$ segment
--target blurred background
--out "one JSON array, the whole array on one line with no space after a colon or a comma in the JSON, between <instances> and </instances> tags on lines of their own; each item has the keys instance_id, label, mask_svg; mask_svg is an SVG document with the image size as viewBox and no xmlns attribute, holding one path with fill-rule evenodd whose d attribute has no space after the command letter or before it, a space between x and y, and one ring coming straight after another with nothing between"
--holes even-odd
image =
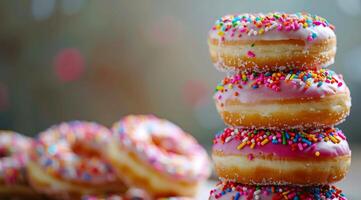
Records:
<instances>
[{"instance_id":1,"label":"blurred background","mask_svg":"<svg viewBox=\"0 0 361 200\"><path fill-rule=\"evenodd\" d=\"M93 0L9 0L0 2L0 129L13 129L27 135L33 135L58 122L76 119L96 121L108 126L128 113L152 113L175 122L195 136L206 148L210 148L213 134L225 126L216 111L212 98L213 89L223 75L215 70L210 61L207 44L207 32L217 18L227 13L281 11L291 12L306 11L325 17L336 26L338 45L336 61L332 68L343 75L352 93L353 103L351 116L340 126L348 136L353 152L353 168L349 177L342 184L348 185L344 191L358 195L353 181L361 180L360 170L361 160L359 147L361 142L361 35L361 0L319 0L311 2L307 0L290 1L248 0L219 1L215 0L180 1L140 0L136 1L116 0L99 1Z\"/></svg>"}]
</instances>

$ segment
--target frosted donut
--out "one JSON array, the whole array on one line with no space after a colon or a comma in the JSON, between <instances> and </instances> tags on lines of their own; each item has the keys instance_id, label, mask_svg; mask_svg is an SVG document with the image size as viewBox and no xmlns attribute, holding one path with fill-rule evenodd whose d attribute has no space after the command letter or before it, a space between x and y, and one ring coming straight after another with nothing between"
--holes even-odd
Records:
<instances>
[{"instance_id":1,"label":"frosted donut","mask_svg":"<svg viewBox=\"0 0 361 200\"><path fill-rule=\"evenodd\" d=\"M321 69L316 71L312 70L283 72L268 72L264 73L248 72L244 72L224 78L222 82L216 87L216 92L214 96L217 109L226 124L233 126L249 128L259 128L282 129L294 128L325 127L341 123L349 114L351 103L350 93L348 88L343 80L342 76L330 70Z\"/></svg>"},{"instance_id":2,"label":"frosted donut","mask_svg":"<svg viewBox=\"0 0 361 200\"><path fill-rule=\"evenodd\" d=\"M119 195L96 195L98 196L90 195L86 195L81 198L81 200L192 200L191 198L185 197L164 197L156 199L151 198L147 192L143 190L134 188L130 188L125 194Z\"/></svg>"},{"instance_id":3,"label":"frosted donut","mask_svg":"<svg viewBox=\"0 0 361 200\"><path fill-rule=\"evenodd\" d=\"M137 196L133 196L125 195L126 196L115 195L103 196L105 195L101 196L85 196L80 200L153 200L151 199L145 198ZM155 200L193 200L192 198L184 197L165 197L163 198L159 198Z\"/></svg>"},{"instance_id":4,"label":"frosted donut","mask_svg":"<svg viewBox=\"0 0 361 200\"><path fill-rule=\"evenodd\" d=\"M227 15L217 20L215 24L209 32L208 43L212 61L218 69L223 71L234 70L245 70L262 72L271 70L296 69L314 69L333 64L336 51L336 36L334 32L334 27L324 18L306 13L287 14L275 12L276 13L268 13Z\"/></svg>"},{"instance_id":5,"label":"frosted donut","mask_svg":"<svg viewBox=\"0 0 361 200\"><path fill-rule=\"evenodd\" d=\"M113 125L114 141L108 146L107 155L108 159L112 164L117 172L128 175L122 177L127 184L145 190L154 198L174 196L193 196L196 194L198 187L210 174L209 159L206 152L196 141L193 137L186 133L176 125L166 120L157 118L151 115L132 115L124 118Z\"/></svg>"},{"instance_id":6,"label":"frosted donut","mask_svg":"<svg viewBox=\"0 0 361 200\"><path fill-rule=\"evenodd\" d=\"M330 185L308 187L286 186L255 186L245 185L237 183L227 181L227 182L219 182L215 189L211 190L209 200L292 200L343 200L347 200L347 199L340 189L334 186L328 186Z\"/></svg>"},{"instance_id":7,"label":"frosted donut","mask_svg":"<svg viewBox=\"0 0 361 200\"><path fill-rule=\"evenodd\" d=\"M27 152L31 149L32 139L14 132L10 131L4 131L0 130L0 198L6 198L23 197L34 198L41 197L34 192L30 187L27 180L25 167L28 161L28 156Z\"/></svg>"},{"instance_id":8,"label":"frosted donut","mask_svg":"<svg viewBox=\"0 0 361 200\"><path fill-rule=\"evenodd\" d=\"M125 196L125 197L117 195L112 195L110 196L99 196L101 197L95 196L85 196L81 199L84 200L152 200L150 199L139 197L133 197ZM184 197L167 197L165 198L160 198L155 200L193 200L192 198Z\"/></svg>"},{"instance_id":9,"label":"frosted donut","mask_svg":"<svg viewBox=\"0 0 361 200\"><path fill-rule=\"evenodd\" d=\"M95 123L77 121L73 121L53 126L45 131L39 134L37 143L28 166L29 180L33 187L40 192L50 195L55 195L61 199L80 199L81 195L89 194L120 193L125 191L125 186L118 179L109 163L102 159L100 150L108 144L112 135L109 129Z\"/></svg>"},{"instance_id":10,"label":"frosted donut","mask_svg":"<svg viewBox=\"0 0 361 200\"><path fill-rule=\"evenodd\" d=\"M285 185L289 184L296 185L316 185L333 183L342 179L346 174L350 166L351 158L351 152L345 137L341 130L334 128L317 129L303 130L305 131L296 130L278 131L263 129L258 130L254 129L248 129L226 128L223 132L215 137L212 151L212 155L215 165L215 169L219 177L223 180L231 180L245 184L272 185Z\"/></svg>"},{"instance_id":11,"label":"frosted donut","mask_svg":"<svg viewBox=\"0 0 361 200\"><path fill-rule=\"evenodd\" d=\"M194 200L194 198L186 197L166 197L162 198L158 198L157 200Z\"/></svg>"},{"instance_id":12,"label":"frosted donut","mask_svg":"<svg viewBox=\"0 0 361 200\"><path fill-rule=\"evenodd\" d=\"M145 199L138 198L130 199L126 199L119 195L108 195L110 196L104 195L93 196L91 195L86 195L82 197L81 200L143 200Z\"/></svg>"}]
</instances>

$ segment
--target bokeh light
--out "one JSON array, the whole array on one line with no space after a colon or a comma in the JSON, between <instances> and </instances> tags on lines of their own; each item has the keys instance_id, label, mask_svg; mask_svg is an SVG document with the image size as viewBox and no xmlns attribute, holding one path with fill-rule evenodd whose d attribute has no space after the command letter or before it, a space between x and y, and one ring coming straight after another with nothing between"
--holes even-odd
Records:
<instances>
[{"instance_id":1,"label":"bokeh light","mask_svg":"<svg viewBox=\"0 0 361 200\"><path fill-rule=\"evenodd\" d=\"M54 69L58 79L64 82L69 82L74 81L78 79L83 75L85 68L84 63L85 65L84 59L82 55L78 49L72 48L65 48L67 49L63 49L55 56L54 61Z\"/></svg>"},{"instance_id":2,"label":"bokeh light","mask_svg":"<svg viewBox=\"0 0 361 200\"><path fill-rule=\"evenodd\" d=\"M52 14L55 8L56 1L54 0L32 0L31 8L32 10L32 14L35 20L44 20L50 17Z\"/></svg>"}]
</instances>

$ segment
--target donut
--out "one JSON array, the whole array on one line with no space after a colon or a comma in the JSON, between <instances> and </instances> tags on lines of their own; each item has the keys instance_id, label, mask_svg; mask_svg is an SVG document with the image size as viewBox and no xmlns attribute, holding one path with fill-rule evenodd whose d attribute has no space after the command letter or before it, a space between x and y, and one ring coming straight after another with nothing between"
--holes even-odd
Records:
<instances>
[{"instance_id":1,"label":"donut","mask_svg":"<svg viewBox=\"0 0 361 200\"><path fill-rule=\"evenodd\" d=\"M216 187L217 188L211 190L209 200L272 200L313 200L348 200L339 188L330 185L316 186L307 187L287 186L268 186L246 185L229 181L219 182Z\"/></svg>"},{"instance_id":2,"label":"donut","mask_svg":"<svg viewBox=\"0 0 361 200\"><path fill-rule=\"evenodd\" d=\"M271 70L276 71L287 69L316 69L333 64L336 51L336 36L334 32L334 26L322 17L305 13L288 14L286 13L273 12L265 14L260 13L254 14L243 14L227 15L219 18L209 32L208 41L210 53L212 61L217 68L222 71L254 71L263 72Z\"/></svg>"},{"instance_id":3,"label":"donut","mask_svg":"<svg viewBox=\"0 0 361 200\"><path fill-rule=\"evenodd\" d=\"M186 197L165 197L161 198L156 199L158 200L194 200L194 198Z\"/></svg>"},{"instance_id":4,"label":"donut","mask_svg":"<svg viewBox=\"0 0 361 200\"><path fill-rule=\"evenodd\" d=\"M92 195L86 195L81 198L81 200L192 200L191 198L185 197L164 197L156 199L151 198L147 192L143 190L135 188L130 188L125 194L119 195L100 195L96 196Z\"/></svg>"},{"instance_id":5,"label":"donut","mask_svg":"<svg viewBox=\"0 0 361 200\"><path fill-rule=\"evenodd\" d=\"M119 195L100 195L96 196L92 195L86 195L82 197L81 200L144 200L140 198L129 199L126 199Z\"/></svg>"},{"instance_id":6,"label":"donut","mask_svg":"<svg viewBox=\"0 0 361 200\"><path fill-rule=\"evenodd\" d=\"M14 132L12 131L8 131L0 130L0 199L5 198L26 197L34 199L37 199L41 197L29 186L26 176L26 172L25 167L28 161L28 156L27 152L29 152L31 148L32 144L32 139Z\"/></svg>"},{"instance_id":7,"label":"donut","mask_svg":"<svg viewBox=\"0 0 361 200\"><path fill-rule=\"evenodd\" d=\"M81 199L84 200L150 200L150 199L139 197L133 197L125 196L125 197L117 195L111 195L109 196L85 196ZM192 198L184 197L165 197L163 198L159 198L155 200L193 200Z\"/></svg>"},{"instance_id":8,"label":"donut","mask_svg":"<svg viewBox=\"0 0 361 200\"><path fill-rule=\"evenodd\" d=\"M127 196L114 195L106 196L102 195L104 196L85 196L80 200L151 200L151 199L135 196L131 196L125 195ZM186 197L165 197L163 198L159 198L155 200L193 200L192 198Z\"/></svg>"},{"instance_id":9,"label":"donut","mask_svg":"<svg viewBox=\"0 0 361 200\"><path fill-rule=\"evenodd\" d=\"M270 185L310 185L329 184L340 180L344 178L350 166L351 158L351 151L345 136L341 130L336 128L332 128L301 130L293 129L282 131L278 131L266 129L255 129L227 128L213 139L212 155L217 175L223 180L230 180L245 184Z\"/></svg>"},{"instance_id":10,"label":"donut","mask_svg":"<svg viewBox=\"0 0 361 200\"><path fill-rule=\"evenodd\" d=\"M350 92L341 75L337 74L333 71L324 69L314 70L280 72L267 72L263 73L251 72L243 72L232 75L225 78L217 85L214 97L217 109L224 121L227 125L248 128L259 128L282 129L297 128L326 127L335 125L341 123L348 115L350 110L351 104Z\"/></svg>"},{"instance_id":11,"label":"donut","mask_svg":"<svg viewBox=\"0 0 361 200\"><path fill-rule=\"evenodd\" d=\"M193 137L186 133L180 128L174 124L164 119L160 119L152 115L131 115L125 117L118 122L114 124L112 129L115 137L110 145L108 145L106 156L119 174L125 174L128 176L121 176L124 182L135 187L146 190L153 198L175 196L193 196L196 194L198 187L210 175L209 160L206 152L196 141Z\"/></svg>"},{"instance_id":12,"label":"donut","mask_svg":"<svg viewBox=\"0 0 361 200\"><path fill-rule=\"evenodd\" d=\"M77 199L86 194L123 193L126 188L122 182L118 179L113 169L107 161L102 158L102 154L100 150L106 146L111 139L112 135L110 130L98 124L92 122L78 121L66 122L53 126L38 135L38 141L35 146L27 167L29 180L31 184L36 190L45 194L59 197L59 199Z\"/></svg>"}]
</instances>

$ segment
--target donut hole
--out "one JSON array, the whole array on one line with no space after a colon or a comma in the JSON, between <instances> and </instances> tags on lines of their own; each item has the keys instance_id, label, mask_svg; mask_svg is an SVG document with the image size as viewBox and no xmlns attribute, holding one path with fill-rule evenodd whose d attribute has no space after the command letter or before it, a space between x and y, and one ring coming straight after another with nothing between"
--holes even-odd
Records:
<instances>
[{"instance_id":1,"label":"donut hole","mask_svg":"<svg viewBox=\"0 0 361 200\"><path fill-rule=\"evenodd\" d=\"M153 135L151 138L153 145L157 146L160 150L166 153L170 154L174 154L181 155L182 153L183 152L179 149L177 147L176 141L173 140L173 139L162 137L157 136Z\"/></svg>"},{"instance_id":2,"label":"donut hole","mask_svg":"<svg viewBox=\"0 0 361 200\"><path fill-rule=\"evenodd\" d=\"M90 146L78 141L79 142L75 142L71 147L72 151L76 154L82 156L80 157L90 158L97 157L97 158L101 157L101 156L100 152L93 147Z\"/></svg>"}]
</instances>

